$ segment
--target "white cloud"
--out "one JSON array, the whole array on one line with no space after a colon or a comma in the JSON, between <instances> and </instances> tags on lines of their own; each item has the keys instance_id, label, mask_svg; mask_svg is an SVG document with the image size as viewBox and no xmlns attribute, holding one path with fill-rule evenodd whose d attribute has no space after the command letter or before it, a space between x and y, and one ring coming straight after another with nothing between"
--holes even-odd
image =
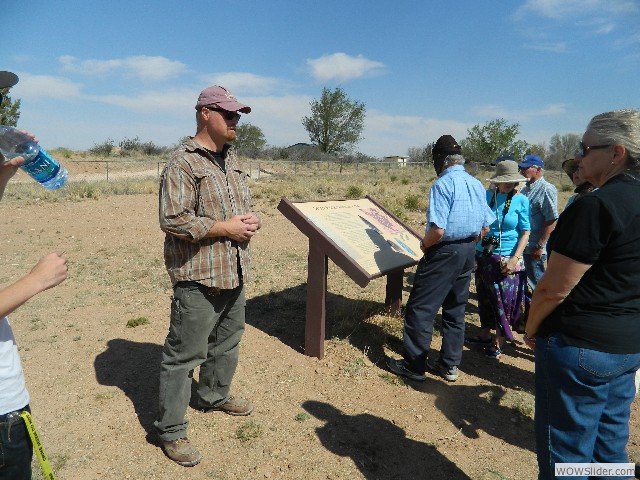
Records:
<instances>
[{"instance_id":1,"label":"white cloud","mask_svg":"<svg viewBox=\"0 0 640 480\"><path fill-rule=\"evenodd\" d=\"M360 55L353 57L343 53L336 53L329 55L324 55L316 59L308 59L306 62L310 75L316 80L321 82L333 80L336 81L345 81L380 74L385 67L383 63L370 60Z\"/></svg>"},{"instance_id":2,"label":"white cloud","mask_svg":"<svg viewBox=\"0 0 640 480\"><path fill-rule=\"evenodd\" d=\"M635 0L527 0L518 10L516 15L521 18L530 12L552 19L560 19L596 13L602 15L623 15L638 12L640 8Z\"/></svg>"},{"instance_id":3,"label":"white cloud","mask_svg":"<svg viewBox=\"0 0 640 480\"><path fill-rule=\"evenodd\" d=\"M549 104L539 109L533 110L522 110L524 111L511 110L499 105L484 105L474 106L471 110L474 115L487 118L491 120L498 118L503 118L510 122L519 122L527 121L534 118L541 117L555 117L566 113L567 109L565 104Z\"/></svg>"},{"instance_id":4,"label":"white cloud","mask_svg":"<svg viewBox=\"0 0 640 480\"><path fill-rule=\"evenodd\" d=\"M119 59L99 60L95 59L81 60L69 55L65 55L58 58L63 70L63 71L87 75L104 75L112 73L119 73L145 81L161 81L173 78L187 70L186 66L182 62L170 60L164 57L156 56L136 56Z\"/></svg>"},{"instance_id":5,"label":"white cloud","mask_svg":"<svg viewBox=\"0 0 640 480\"><path fill-rule=\"evenodd\" d=\"M213 74L200 76L206 84L205 86L216 85L220 85L230 90L237 96L237 92L241 92L244 94L268 94L280 89L286 84L282 80L270 77L265 77L250 73L240 72L229 72L221 74Z\"/></svg>"},{"instance_id":6,"label":"white cloud","mask_svg":"<svg viewBox=\"0 0 640 480\"><path fill-rule=\"evenodd\" d=\"M149 92L139 95L126 96L122 95L98 95L86 96L87 100L121 107L126 110L141 112L169 112L173 114L181 112L195 112L194 108L199 91L184 89L168 89L166 90L158 90Z\"/></svg>"},{"instance_id":7,"label":"white cloud","mask_svg":"<svg viewBox=\"0 0 640 480\"><path fill-rule=\"evenodd\" d=\"M607 34L611 33L614 29L615 25L609 22L606 22L596 27L596 31L594 31L598 34Z\"/></svg>"},{"instance_id":8,"label":"white cloud","mask_svg":"<svg viewBox=\"0 0 640 480\"><path fill-rule=\"evenodd\" d=\"M61 77L45 75L34 75L23 73L19 73L20 82L12 89L16 97L34 98L38 97L42 97L58 99L79 97L81 96L82 84L76 83Z\"/></svg>"},{"instance_id":9,"label":"white cloud","mask_svg":"<svg viewBox=\"0 0 640 480\"><path fill-rule=\"evenodd\" d=\"M436 141L442 134L449 134L459 140L466 137L467 131L472 125L463 122L451 120L413 116L400 116L388 115L376 110L367 112L363 134L364 139L356 146L358 151L374 156L405 155L410 147L420 147Z\"/></svg>"},{"instance_id":10,"label":"white cloud","mask_svg":"<svg viewBox=\"0 0 640 480\"><path fill-rule=\"evenodd\" d=\"M527 44L523 45L523 47L531 50L551 52L552 53L567 53L568 50L566 42L559 42L557 43L549 43Z\"/></svg>"},{"instance_id":11,"label":"white cloud","mask_svg":"<svg viewBox=\"0 0 640 480\"><path fill-rule=\"evenodd\" d=\"M636 44L640 44L640 33L636 33L629 36L624 39L617 42L616 45L619 46L632 46Z\"/></svg>"},{"instance_id":12,"label":"white cloud","mask_svg":"<svg viewBox=\"0 0 640 480\"><path fill-rule=\"evenodd\" d=\"M240 101L252 107L252 113L243 116L241 121L253 124L262 130L269 145L281 147L290 145L300 142L309 142L309 137L301 122L302 118L310 113L310 107L311 97L300 95L290 95L286 96L251 96L239 98Z\"/></svg>"}]
</instances>

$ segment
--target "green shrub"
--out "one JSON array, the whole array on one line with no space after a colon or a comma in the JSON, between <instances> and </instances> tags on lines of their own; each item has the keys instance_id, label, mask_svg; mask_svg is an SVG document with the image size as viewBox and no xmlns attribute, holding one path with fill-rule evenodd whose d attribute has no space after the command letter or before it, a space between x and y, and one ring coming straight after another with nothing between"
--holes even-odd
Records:
<instances>
[{"instance_id":1,"label":"green shrub","mask_svg":"<svg viewBox=\"0 0 640 480\"><path fill-rule=\"evenodd\" d=\"M130 319L127 323L127 328L134 328L141 325L148 324L149 320L145 317L138 317L136 318Z\"/></svg>"},{"instance_id":2,"label":"green shrub","mask_svg":"<svg viewBox=\"0 0 640 480\"><path fill-rule=\"evenodd\" d=\"M263 433L262 427L254 421L248 421L239 427L236 432L236 437L240 440L244 442L250 441L250 440L261 437Z\"/></svg>"},{"instance_id":3,"label":"green shrub","mask_svg":"<svg viewBox=\"0 0 640 480\"><path fill-rule=\"evenodd\" d=\"M91 149L90 147L89 152L96 155L105 156L105 157L110 155L114 147L114 140L110 138L99 144L95 144Z\"/></svg>"},{"instance_id":4,"label":"green shrub","mask_svg":"<svg viewBox=\"0 0 640 480\"><path fill-rule=\"evenodd\" d=\"M129 156L138 151L142 151L142 144L138 136L131 139L125 137L119 144L121 156Z\"/></svg>"},{"instance_id":5,"label":"green shrub","mask_svg":"<svg viewBox=\"0 0 640 480\"><path fill-rule=\"evenodd\" d=\"M168 149L164 147L159 146L150 141L142 144L141 147L143 153L150 156L157 155L162 155L166 153Z\"/></svg>"},{"instance_id":6,"label":"green shrub","mask_svg":"<svg viewBox=\"0 0 640 480\"><path fill-rule=\"evenodd\" d=\"M405 198L403 204L406 209L410 211L416 211L420 210L420 198L418 195L412 194L408 194Z\"/></svg>"},{"instance_id":7,"label":"green shrub","mask_svg":"<svg viewBox=\"0 0 640 480\"><path fill-rule=\"evenodd\" d=\"M346 198L359 198L363 196L363 191L361 187L354 185L352 185L348 187L346 194Z\"/></svg>"},{"instance_id":8,"label":"green shrub","mask_svg":"<svg viewBox=\"0 0 640 480\"><path fill-rule=\"evenodd\" d=\"M295 421L302 422L307 420L310 419L310 415L309 414L305 412L300 412L302 413L299 413L294 417Z\"/></svg>"}]
</instances>

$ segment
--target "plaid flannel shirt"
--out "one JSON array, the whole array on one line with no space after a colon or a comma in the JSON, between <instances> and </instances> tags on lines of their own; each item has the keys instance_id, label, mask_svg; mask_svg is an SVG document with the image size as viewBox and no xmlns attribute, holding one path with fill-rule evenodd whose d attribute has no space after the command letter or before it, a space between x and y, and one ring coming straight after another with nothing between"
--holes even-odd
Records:
<instances>
[{"instance_id":1,"label":"plaid flannel shirt","mask_svg":"<svg viewBox=\"0 0 640 480\"><path fill-rule=\"evenodd\" d=\"M253 206L251 193L248 184L248 175L243 170L227 144L223 150L225 169L221 168L211 154L189 137L171 156L164 168L160 179L159 202L159 215L160 227L166 234L164 245L165 264L173 285L181 281L195 281L210 287L225 289L234 288L249 280L251 259L249 241L238 242L226 237L204 238L215 222L224 221L236 215L251 213Z\"/></svg>"}]
</instances>

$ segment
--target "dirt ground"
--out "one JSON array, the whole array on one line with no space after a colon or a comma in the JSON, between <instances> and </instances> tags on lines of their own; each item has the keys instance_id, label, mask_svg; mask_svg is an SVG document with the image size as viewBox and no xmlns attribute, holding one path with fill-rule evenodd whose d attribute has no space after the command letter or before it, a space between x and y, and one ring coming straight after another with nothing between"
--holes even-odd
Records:
<instances>
[{"instance_id":1,"label":"dirt ground","mask_svg":"<svg viewBox=\"0 0 640 480\"><path fill-rule=\"evenodd\" d=\"M188 410L190 439L204 452L204 460L194 468L183 468L168 460L158 446L151 426L156 412L160 350L167 331L171 290L162 259L163 233L158 229L156 195L131 195L55 203L10 201L3 203L0 286L23 275L42 255L57 249L69 257L69 279L61 285L36 297L10 317L21 351L35 422L59 480L116 479L334 479L535 479L536 473L533 433L533 366L531 353L521 342L509 347L501 362L485 359L481 352L465 349L459 381L453 384L432 376L425 383L401 382L384 368L384 354L399 355L400 341L388 337L382 325L391 323L401 330L402 319L377 316L384 299L384 280L378 278L362 290L329 261L326 353L322 360L303 355L307 239L267 201L256 204L265 226L254 239L254 280L248 285L247 325L232 393L252 400L257 408L249 418ZM629 450L637 459L640 448L637 401L634 405ZM467 315L468 331L477 330L477 309L473 291ZM407 271L403 302L407 300L412 271ZM441 339L435 336L432 347L438 351Z\"/></svg>"}]
</instances>

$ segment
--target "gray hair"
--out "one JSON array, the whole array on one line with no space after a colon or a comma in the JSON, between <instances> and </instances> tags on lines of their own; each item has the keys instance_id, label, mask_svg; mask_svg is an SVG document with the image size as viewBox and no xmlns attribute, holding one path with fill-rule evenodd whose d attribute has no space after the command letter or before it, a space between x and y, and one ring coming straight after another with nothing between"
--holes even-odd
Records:
<instances>
[{"instance_id":1,"label":"gray hair","mask_svg":"<svg viewBox=\"0 0 640 480\"><path fill-rule=\"evenodd\" d=\"M465 163L465 159L462 155L458 154L455 154L451 155L447 155L444 160L444 164L443 169L445 169L455 165L462 165Z\"/></svg>"},{"instance_id":2,"label":"gray hair","mask_svg":"<svg viewBox=\"0 0 640 480\"><path fill-rule=\"evenodd\" d=\"M607 112L594 116L589 123L586 130L595 136L597 143L614 145L619 144L624 146L628 156L626 169L636 171L640 170L640 111L633 109L622 109L614 111Z\"/></svg>"}]
</instances>

